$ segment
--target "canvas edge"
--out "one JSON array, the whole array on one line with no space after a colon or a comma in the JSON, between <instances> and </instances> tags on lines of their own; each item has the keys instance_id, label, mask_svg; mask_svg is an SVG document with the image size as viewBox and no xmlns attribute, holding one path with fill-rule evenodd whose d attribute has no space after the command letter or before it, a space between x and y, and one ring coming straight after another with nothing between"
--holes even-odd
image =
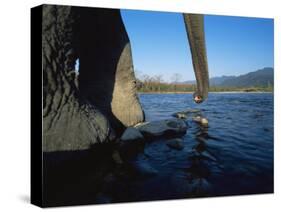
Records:
<instances>
[{"instance_id":1,"label":"canvas edge","mask_svg":"<svg viewBox=\"0 0 281 212\"><path fill-rule=\"evenodd\" d=\"M42 11L43 5L39 5L30 9L31 39L31 59L30 63L31 67L31 107L31 148L30 163L31 167L30 196L31 204L33 204L40 207L44 207L43 198L43 182L42 149L42 93L43 89L42 76L42 15Z\"/></svg>"}]
</instances>

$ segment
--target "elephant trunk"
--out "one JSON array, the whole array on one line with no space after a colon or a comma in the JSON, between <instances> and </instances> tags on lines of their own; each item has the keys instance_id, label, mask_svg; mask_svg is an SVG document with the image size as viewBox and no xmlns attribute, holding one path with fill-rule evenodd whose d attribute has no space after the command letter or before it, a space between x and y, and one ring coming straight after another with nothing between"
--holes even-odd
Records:
<instances>
[{"instance_id":1,"label":"elephant trunk","mask_svg":"<svg viewBox=\"0 0 281 212\"><path fill-rule=\"evenodd\" d=\"M197 86L196 92L194 94L194 100L196 103L200 103L204 101L208 96L209 84L209 79L207 59L206 52L205 40L204 31L204 19L203 15L197 14L184 14L184 20L187 32L189 42L192 56L193 66L196 78Z\"/></svg>"}]
</instances>

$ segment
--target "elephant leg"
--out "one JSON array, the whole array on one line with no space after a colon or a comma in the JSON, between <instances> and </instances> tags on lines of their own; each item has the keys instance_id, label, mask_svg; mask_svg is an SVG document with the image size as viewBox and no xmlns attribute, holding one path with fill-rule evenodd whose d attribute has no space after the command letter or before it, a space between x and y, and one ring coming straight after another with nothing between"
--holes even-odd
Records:
<instances>
[{"instance_id":1,"label":"elephant leg","mask_svg":"<svg viewBox=\"0 0 281 212\"><path fill-rule=\"evenodd\" d=\"M108 121L104 115L92 105L86 102L81 96L75 82L76 76L74 69L75 62L77 55L75 48L75 34L73 30L78 17L75 14L72 7L45 5L43 7L42 46L43 56L43 152L87 150L93 144L107 141L112 134L112 132Z\"/></svg>"},{"instance_id":2,"label":"elephant leg","mask_svg":"<svg viewBox=\"0 0 281 212\"><path fill-rule=\"evenodd\" d=\"M130 42L121 17L119 10L111 9L82 8L77 8L80 19L80 23L78 27L79 34L78 38L79 42L78 48L80 65L79 74L79 88L84 97L100 109L108 118L115 129L121 129L138 123L144 121L144 114L139 101L136 91L136 82L132 60Z\"/></svg>"}]
</instances>

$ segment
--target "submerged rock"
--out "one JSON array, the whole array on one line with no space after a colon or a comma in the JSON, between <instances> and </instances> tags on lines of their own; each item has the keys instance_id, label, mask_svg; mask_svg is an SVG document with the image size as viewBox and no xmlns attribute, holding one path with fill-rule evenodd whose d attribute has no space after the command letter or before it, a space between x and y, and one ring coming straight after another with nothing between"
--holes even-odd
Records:
<instances>
[{"instance_id":1,"label":"submerged rock","mask_svg":"<svg viewBox=\"0 0 281 212\"><path fill-rule=\"evenodd\" d=\"M167 146L168 146L173 149L180 150L182 150L184 148L183 141L183 140L179 138L175 138L175 139L166 140L168 141L166 142Z\"/></svg>"},{"instance_id":2,"label":"submerged rock","mask_svg":"<svg viewBox=\"0 0 281 212\"><path fill-rule=\"evenodd\" d=\"M128 127L130 128L127 128L121 137L120 141L119 150L122 159L130 159L134 158L137 154L143 151L144 147L144 138L143 136L138 129L132 127Z\"/></svg>"},{"instance_id":3,"label":"submerged rock","mask_svg":"<svg viewBox=\"0 0 281 212\"><path fill-rule=\"evenodd\" d=\"M130 141L135 141L144 140L144 138L142 134L141 134L139 130L133 127L128 127L124 132L121 137L121 141L125 142Z\"/></svg>"},{"instance_id":4,"label":"submerged rock","mask_svg":"<svg viewBox=\"0 0 281 212\"><path fill-rule=\"evenodd\" d=\"M182 112L178 112L171 115L173 116L180 119L187 119L187 114Z\"/></svg>"},{"instance_id":5,"label":"submerged rock","mask_svg":"<svg viewBox=\"0 0 281 212\"><path fill-rule=\"evenodd\" d=\"M180 119L187 119L189 114L195 114L193 113L197 114L201 112L199 109L187 109L179 112L175 112L177 113L172 114L172 116Z\"/></svg>"},{"instance_id":6,"label":"submerged rock","mask_svg":"<svg viewBox=\"0 0 281 212\"><path fill-rule=\"evenodd\" d=\"M176 136L185 134L187 129L187 125L183 120L177 119L170 119L166 120L154 121L141 125L135 127L145 136L143 137L150 138L166 136Z\"/></svg>"},{"instance_id":7,"label":"submerged rock","mask_svg":"<svg viewBox=\"0 0 281 212\"><path fill-rule=\"evenodd\" d=\"M202 125L203 126L208 126L208 120L206 118L199 116L195 116L194 118L193 116L193 121Z\"/></svg>"}]
</instances>

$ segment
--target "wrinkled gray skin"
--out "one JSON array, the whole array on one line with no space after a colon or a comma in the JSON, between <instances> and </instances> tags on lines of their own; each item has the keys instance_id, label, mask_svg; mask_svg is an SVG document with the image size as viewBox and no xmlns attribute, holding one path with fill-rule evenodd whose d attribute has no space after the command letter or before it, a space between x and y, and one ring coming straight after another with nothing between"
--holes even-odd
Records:
<instances>
[{"instance_id":1,"label":"wrinkled gray skin","mask_svg":"<svg viewBox=\"0 0 281 212\"><path fill-rule=\"evenodd\" d=\"M136 81L133 67L130 42L119 11L114 9L100 9L63 6L43 5L42 49L43 53L43 152L87 150L95 143L105 143L114 139L124 128L144 121L144 115L136 91ZM207 97L208 89L208 72L203 27L203 15L193 15L183 14L188 33L191 48L193 63L197 81L197 91L195 96L199 96L203 100ZM79 77L74 70L75 62L78 57L80 62Z\"/></svg>"},{"instance_id":2,"label":"wrinkled gray skin","mask_svg":"<svg viewBox=\"0 0 281 212\"><path fill-rule=\"evenodd\" d=\"M207 60L206 49L204 31L204 19L203 15L193 14L184 14L184 19L187 32L191 51L192 56L192 60L195 74L197 83L197 89L195 93L194 94L194 101L197 103L201 103L208 97L209 81L208 67Z\"/></svg>"}]
</instances>

